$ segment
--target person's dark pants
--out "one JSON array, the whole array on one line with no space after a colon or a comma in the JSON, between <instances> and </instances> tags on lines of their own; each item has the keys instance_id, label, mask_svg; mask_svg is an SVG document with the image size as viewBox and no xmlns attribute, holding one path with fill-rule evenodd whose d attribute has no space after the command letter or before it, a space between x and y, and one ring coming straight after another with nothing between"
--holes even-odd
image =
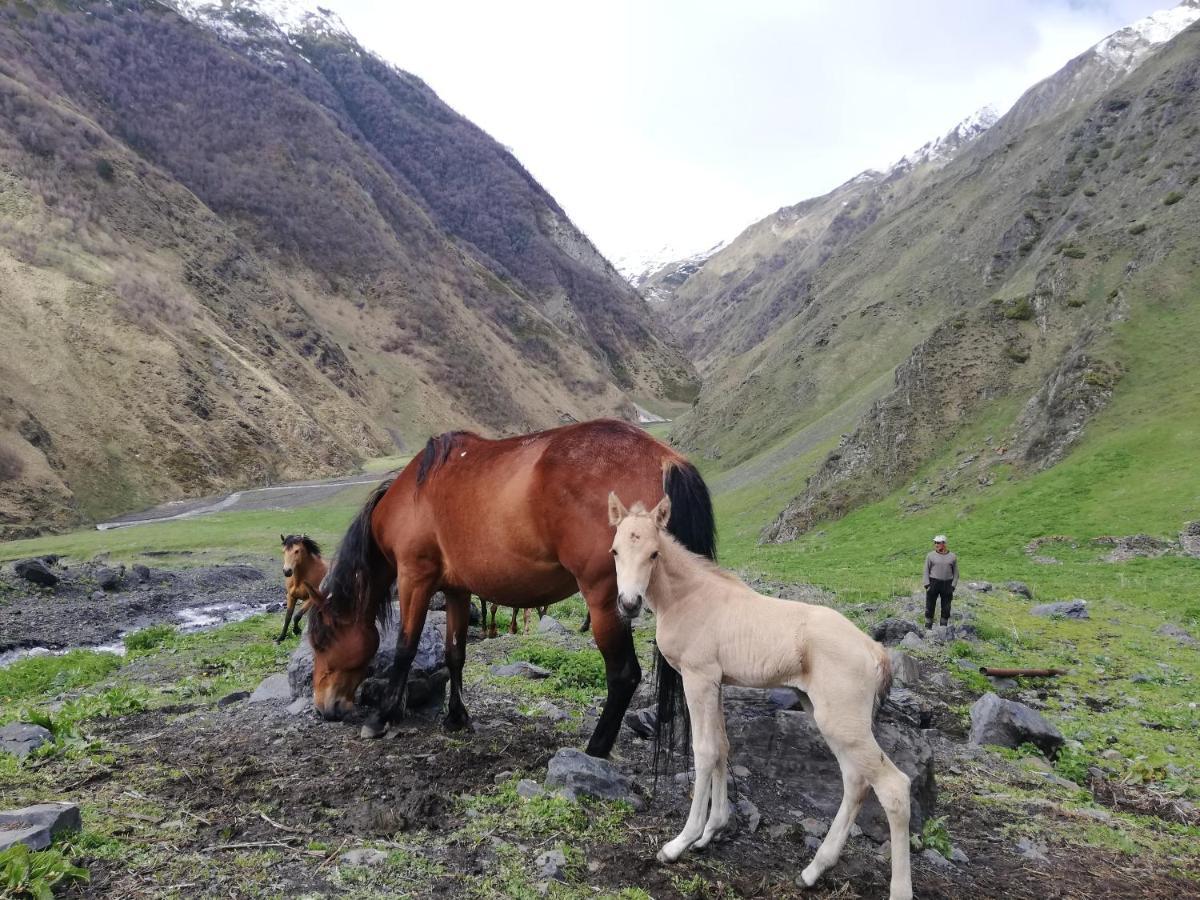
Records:
<instances>
[{"instance_id":1,"label":"person's dark pants","mask_svg":"<svg viewBox=\"0 0 1200 900\"><path fill-rule=\"evenodd\" d=\"M931 579L926 591L926 610L925 614L927 627L932 625L933 618L938 598L941 598L941 617L940 622L942 626L948 625L954 588L953 581L949 580Z\"/></svg>"}]
</instances>

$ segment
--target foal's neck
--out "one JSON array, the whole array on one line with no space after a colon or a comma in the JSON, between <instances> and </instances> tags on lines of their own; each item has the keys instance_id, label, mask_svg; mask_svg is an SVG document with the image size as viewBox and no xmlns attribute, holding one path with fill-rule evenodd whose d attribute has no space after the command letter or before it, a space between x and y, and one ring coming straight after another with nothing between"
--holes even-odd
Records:
<instances>
[{"instance_id":1,"label":"foal's neck","mask_svg":"<svg viewBox=\"0 0 1200 900\"><path fill-rule=\"evenodd\" d=\"M692 554L672 537L664 533L660 541L658 565L654 568L647 592L651 597L655 614L659 619L683 612L690 596L714 574L691 558Z\"/></svg>"}]
</instances>

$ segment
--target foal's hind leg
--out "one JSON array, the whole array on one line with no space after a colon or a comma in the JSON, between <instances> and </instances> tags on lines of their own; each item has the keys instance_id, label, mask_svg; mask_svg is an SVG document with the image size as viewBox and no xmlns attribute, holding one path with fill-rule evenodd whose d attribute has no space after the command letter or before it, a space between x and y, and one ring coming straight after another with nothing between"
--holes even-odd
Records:
<instances>
[{"instance_id":1,"label":"foal's hind leg","mask_svg":"<svg viewBox=\"0 0 1200 900\"><path fill-rule=\"evenodd\" d=\"M665 863L674 862L690 847L698 842L706 830L706 820L711 821L709 805L714 793L714 777L719 769L722 773L722 793L725 788L723 746L718 731L718 720L722 718L719 688L719 676L711 673L700 674L683 670L683 683L691 722L696 774L692 803L687 821L681 833L662 847L657 855L658 860Z\"/></svg>"}]
</instances>

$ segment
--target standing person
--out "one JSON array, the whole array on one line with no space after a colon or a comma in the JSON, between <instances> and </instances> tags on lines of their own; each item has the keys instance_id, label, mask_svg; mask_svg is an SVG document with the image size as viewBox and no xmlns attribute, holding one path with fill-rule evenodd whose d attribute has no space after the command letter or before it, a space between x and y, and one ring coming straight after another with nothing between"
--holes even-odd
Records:
<instances>
[{"instance_id":1,"label":"standing person","mask_svg":"<svg viewBox=\"0 0 1200 900\"><path fill-rule=\"evenodd\" d=\"M926 591L926 629L932 629L936 601L941 597L941 612L940 625L948 626L951 605L959 574L956 555L947 549L947 538L943 533L933 537L934 548L925 559L923 580Z\"/></svg>"}]
</instances>

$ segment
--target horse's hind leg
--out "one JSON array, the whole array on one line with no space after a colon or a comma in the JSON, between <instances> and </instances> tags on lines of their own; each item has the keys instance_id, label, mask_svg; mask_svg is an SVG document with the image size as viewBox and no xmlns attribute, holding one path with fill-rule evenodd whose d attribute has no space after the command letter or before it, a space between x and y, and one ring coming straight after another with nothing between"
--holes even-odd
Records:
<instances>
[{"instance_id":1,"label":"horse's hind leg","mask_svg":"<svg viewBox=\"0 0 1200 900\"><path fill-rule=\"evenodd\" d=\"M729 745L725 725L725 719L718 688L717 706L711 730L713 735L711 739L715 744L717 756L712 775L712 795L710 812L702 834L693 846L698 849L707 846L714 836L727 825L731 816L731 809L728 798L728 763Z\"/></svg>"},{"instance_id":2,"label":"horse's hind leg","mask_svg":"<svg viewBox=\"0 0 1200 900\"><path fill-rule=\"evenodd\" d=\"M462 699L462 675L465 662L467 630L470 617L469 594L460 594L446 591L447 620L446 631L446 659L450 675L450 693L447 716L444 721L445 727L451 730L471 729L470 719Z\"/></svg>"},{"instance_id":3,"label":"horse's hind leg","mask_svg":"<svg viewBox=\"0 0 1200 900\"><path fill-rule=\"evenodd\" d=\"M862 716L831 713L827 705L816 704L815 720L839 762L843 777L843 802L825 838L810 864L801 874L802 883L810 887L839 858L868 789L873 787L889 821L892 861L890 900L910 900L912 895L908 829L909 815L909 779L886 756L879 747L872 732L869 712Z\"/></svg>"},{"instance_id":4,"label":"horse's hind leg","mask_svg":"<svg viewBox=\"0 0 1200 900\"><path fill-rule=\"evenodd\" d=\"M681 833L662 847L657 855L658 860L665 863L674 862L682 853L701 839L706 829L706 820L711 821L709 806L714 793L715 772L724 770L723 745L717 722L721 716L719 685L720 678L685 670L682 674L685 694L691 721L696 774L691 807L687 821ZM722 790L726 784L722 773Z\"/></svg>"}]
</instances>

